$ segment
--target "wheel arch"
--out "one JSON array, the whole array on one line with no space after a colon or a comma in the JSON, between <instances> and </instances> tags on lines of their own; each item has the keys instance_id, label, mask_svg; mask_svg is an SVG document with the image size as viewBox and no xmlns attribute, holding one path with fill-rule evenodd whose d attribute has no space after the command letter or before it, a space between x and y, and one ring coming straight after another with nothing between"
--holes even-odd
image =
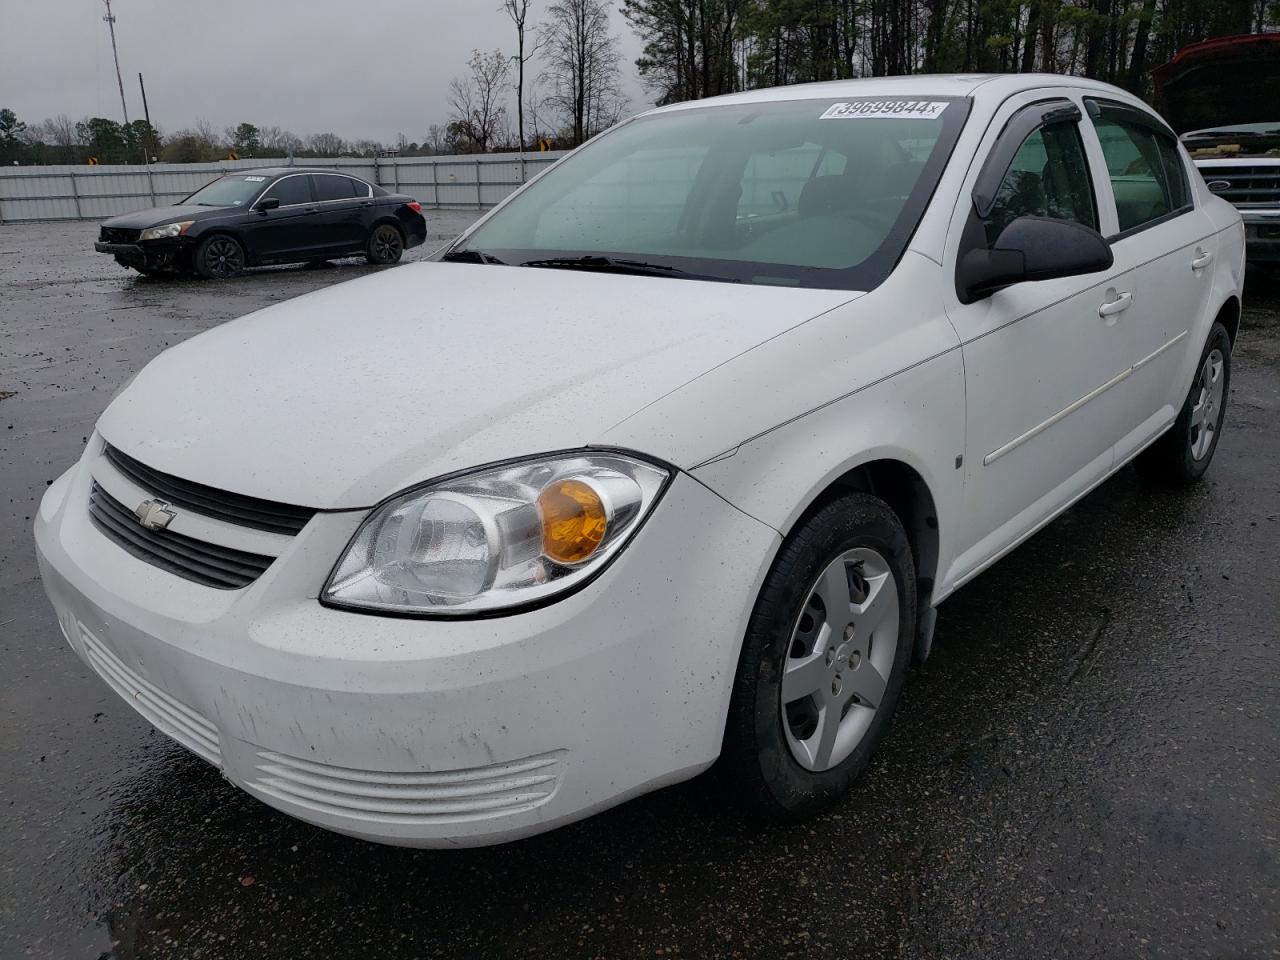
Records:
<instances>
[{"instance_id":1,"label":"wheel arch","mask_svg":"<svg viewBox=\"0 0 1280 960\"><path fill-rule=\"evenodd\" d=\"M1242 305L1238 296L1232 293L1218 309L1215 320L1223 325L1227 331L1231 343L1234 348L1242 315Z\"/></svg>"},{"instance_id":2,"label":"wheel arch","mask_svg":"<svg viewBox=\"0 0 1280 960\"><path fill-rule=\"evenodd\" d=\"M374 231L380 226L387 224L394 226L399 232L403 242L407 243L408 237L407 231L405 227L393 213L381 213L370 223L369 230L369 236L371 237Z\"/></svg>"},{"instance_id":3,"label":"wheel arch","mask_svg":"<svg viewBox=\"0 0 1280 960\"><path fill-rule=\"evenodd\" d=\"M846 468L815 491L782 532L787 533L810 515L819 510L832 498L848 491L858 491L876 496L887 504L902 524L911 546L917 581L917 623L916 656L923 660L929 654L936 615L932 603L940 572L942 534L936 497L921 470L899 455L886 452Z\"/></svg>"}]
</instances>

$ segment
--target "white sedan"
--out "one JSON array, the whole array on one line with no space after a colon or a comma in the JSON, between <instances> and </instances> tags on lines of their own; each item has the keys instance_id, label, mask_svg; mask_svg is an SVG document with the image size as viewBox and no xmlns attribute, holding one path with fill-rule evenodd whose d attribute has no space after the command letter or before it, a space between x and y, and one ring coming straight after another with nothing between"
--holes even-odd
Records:
<instances>
[{"instance_id":1,"label":"white sedan","mask_svg":"<svg viewBox=\"0 0 1280 960\"><path fill-rule=\"evenodd\" d=\"M1241 307L1244 236L1238 212L1209 193L1171 131L1140 100L1107 85L1062 77L1021 75L850 81L747 93L657 109L615 127L515 194L435 259L284 302L189 340L157 357L108 406L79 462L49 487L34 527L44 582L70 646L145 718L269 805L326 828L387 843L424 846L484 844L534 834L718 765L739 799L772 817L805 816L841 798L885 733L912 659L928 654L938 604L1131 460L1156 482L1191 483L1207 470L1220 434Z\"/></svg>"}]
</instances>

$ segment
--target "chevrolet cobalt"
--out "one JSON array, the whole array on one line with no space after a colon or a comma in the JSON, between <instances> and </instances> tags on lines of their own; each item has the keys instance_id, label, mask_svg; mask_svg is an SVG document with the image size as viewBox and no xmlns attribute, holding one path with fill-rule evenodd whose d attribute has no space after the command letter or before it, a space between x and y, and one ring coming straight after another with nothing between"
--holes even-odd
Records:
<instances>
[{"instance_id":1,"label":"chevrolet cobalt","mask_svg":"<svg viewBox=\"0 0 1280 960\"><path fill-rule=\"evenodd\" d=\"M884 736L912 660L929 654L937 605L1130 461L1155 483L1191 484L1209 468L1222 428L1239 319L1244 237L1239 213L1209 192L1168 126L1135 97L1107 85L1068 78L1018 74L849 81L745 93L656 109L615 127L526 185L434 259L272 306L164 351L104 411L80 461L47 489L34 527L43 580L69 644L134 710L266 804L334 831L415 847L487 844L538 833L718 765L737 797L770 817L800 818L841 800Z\"/></svg>"}]
</instances>

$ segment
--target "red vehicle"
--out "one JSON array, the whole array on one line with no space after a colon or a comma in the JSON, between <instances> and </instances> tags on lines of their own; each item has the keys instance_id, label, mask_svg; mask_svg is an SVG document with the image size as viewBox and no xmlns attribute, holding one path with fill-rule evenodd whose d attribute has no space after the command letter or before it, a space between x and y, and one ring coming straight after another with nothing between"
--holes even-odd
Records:
<instances>
[{"instance_id":1,"label":"red vehicle","mask_svg":"<svg viewBox=\"0 0 1280 960\"><path fill-rule=\"evenodd\" d=\"M1186 147L1212 191L1238 207L1246 226L1247 256L1251 262L1280 263L1280 33L1220 37L1182 48L1172 60L1153 72L1157 104Z\"/></svg>"}]
</instances>

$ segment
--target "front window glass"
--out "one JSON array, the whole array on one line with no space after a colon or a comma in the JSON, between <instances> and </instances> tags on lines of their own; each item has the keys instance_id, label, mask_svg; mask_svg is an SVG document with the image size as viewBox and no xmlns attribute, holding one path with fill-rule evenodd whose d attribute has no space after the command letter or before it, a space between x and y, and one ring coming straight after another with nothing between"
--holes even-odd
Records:
<instances>
[{"instance_id":1,"label":"front window glass","mask_svg":"<svg viewBox=\"0 0 1280 960\"><path fill-rule=\"evenodd\" d=\"M181 202L186 204L221 207L233 207L246 206L257 197L268 179L264 176L248 174L225 176L216 180L197 191Z\"/></svg>"},{"instance_id":2,"label":"front window glass","mask_svg":"<svg viewBox=\"0 0 1280 960\"><path fill-rule=\"evenodd\" d=\"M888 276L915 228L967 114L968 100L937 97L919 100L859 98L846 101L808 100L691 108L639 118L616 129L559 164L481 226L448 256L482 256L510 264L589 257L661 267L670 275L743 282L867 289Z\"/></svg>"},{"instance_id":3,"label":"front window glass","mask_svg":"<svg viewBox=\"0 0 1280 960\"><path fill-rule=\"evenodd\" d=\"M1098 226L1092 185L1081 139L1075 124L1057 123L1032 131L1016 152L994 201L991 213L985 225L989 244L993 244L1005 227L1018 217L1031 216L1069 220L1096 230Z\"/></svg>"},{"instance_id":4,"label":"front window glass","mask_svg":"<svg viewBox=\"0 0 1280 960\"><path fill-rule=\"evenodd\" d=\"M276 182L264 196L264 198L278 198L281 206L288 206L308 203L312 201L309 185L309 177L305 175L290 175Z\"/></svg>"}]
</instances>

